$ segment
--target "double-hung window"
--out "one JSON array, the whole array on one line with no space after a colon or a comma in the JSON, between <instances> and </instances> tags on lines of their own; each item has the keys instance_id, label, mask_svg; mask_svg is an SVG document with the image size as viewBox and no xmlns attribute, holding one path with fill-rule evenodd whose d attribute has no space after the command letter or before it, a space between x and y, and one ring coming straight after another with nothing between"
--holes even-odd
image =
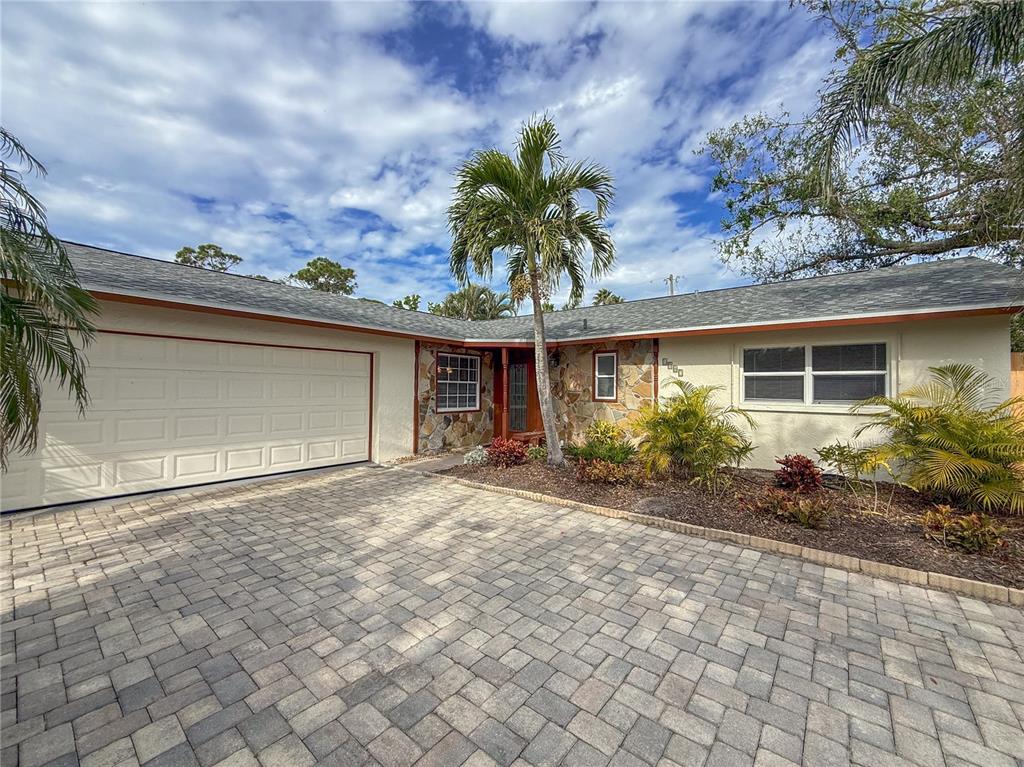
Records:
<instances>
[{"instance_id":1,"label":"double-hung window","mask_svg":"<svg viewBox=\"0 0 1024 767\"><path fill-rule=\"evenodd\" d=\"M593 369L594 377L593 386L594 400L603 401L617 401L617 352L594 352Z\"/></svg>"},{"instance_id":2,"label":"double-hung window","mask_svg":"<svg viewBox=\"0 0 1024 767\"><path fill-rule=\"evenodd\" d=\"M437 412L473 411L479 409L480 385L480 357L475 355L463 355L444 353L437 353Z\"/></svg>"},{"instance_id":3,"label":"double-hung window","mask_svg":"<svg viewBox=\"0 0 1024 767\"><path fill-rule=\"evenodd\" d=\"M776 402L806 404L850 403L887 393L887 348L885 343L865 343L751 348L743 349L742 372L743 400L749 402Z\"/></svg>"}]
</instances>

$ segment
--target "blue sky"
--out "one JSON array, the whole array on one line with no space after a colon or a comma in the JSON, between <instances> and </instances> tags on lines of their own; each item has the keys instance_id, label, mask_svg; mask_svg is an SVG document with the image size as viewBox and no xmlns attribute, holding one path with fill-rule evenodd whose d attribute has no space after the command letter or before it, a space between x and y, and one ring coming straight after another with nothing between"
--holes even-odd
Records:
<instances>
[{"instance_id":1,"label":"blue sky","mask_svg":"<svg viewBox=\"0 0 1024 767\"><path fill-rule=\"evenodd\" d=\"M664 294L667 273L683 275L682 290L708 289L745 281L718 263L713 242L719 235L720 202L709 195L711 169L693 152L709 131L757 110L806 111L831 64L833 44L807 14L785 2L559 3L85 3L4 3L2 34L2 121L48 166L49 176L34 183L55 231L69 239L169 259L180 246L214 241L245 258L238 272L285 276L317 254L356 268L360 295L389 301L414 291L434 300L449 290L445 220L453 168L476 147L510 149L520 122L543 111L555 118L569 156L591 158L611 168L619 190L610 222L619 255L615 270L590 289L606 287L630 299Z\"/></svg>"}]
</instances>

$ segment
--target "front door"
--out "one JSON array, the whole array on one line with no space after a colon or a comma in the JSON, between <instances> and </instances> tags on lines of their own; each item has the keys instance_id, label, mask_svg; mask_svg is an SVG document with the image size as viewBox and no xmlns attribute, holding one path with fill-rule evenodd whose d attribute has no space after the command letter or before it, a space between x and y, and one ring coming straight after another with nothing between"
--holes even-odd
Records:
<instances>
[{"instance_id":1,"label":"front door","mask_svg":"<svg viewBox=\"0 0 1024 767\"><path fill-rule=\"evenodd\" d=\"M509 364L509 430L513 432L527 431L528 373L528 363L521 362Z\"/></svg>"}]
</instances>

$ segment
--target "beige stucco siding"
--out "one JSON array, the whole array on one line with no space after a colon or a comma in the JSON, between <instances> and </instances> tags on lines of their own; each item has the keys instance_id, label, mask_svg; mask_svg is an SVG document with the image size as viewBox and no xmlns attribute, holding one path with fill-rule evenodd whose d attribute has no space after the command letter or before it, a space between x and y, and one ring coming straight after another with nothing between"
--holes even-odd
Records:
<instances>
[{"instance_id":1,"label":"beige stucco siding","mask_svg":"<svg viewBox=\"0 0 1024 767\"><path fill-rule=\"evenodd\" d=\"M371 439L373 461L385 461L412 453L415 344L413 340L368 333L359 333L280 322L244 319L205 313L167 309L114 302L103 302L98 327L104 329L187 336L222 341L238 341L370 352L374 354L373 427Z\"/></svg>"},{"instance_id":2,"label":"beige stucco siding","mask_svg":"<svg viewBox=\"0 0 1024 767\"><path fill-rule=\"evenodd\" d=\"M696 384L722 386L721 400L747 408L759 425L752 435L756 448L749 465L771 469L777 456L797 452L815 457L814 449L835 440L849 440L864 418L851 415L844 406L761 403L742 402L741 361L743 348L759 346L886 342L889 361L889 391L894 394L928 378L928 367L961 361L980 367L997 381L996 398L1009 396L1009 318L1002 315L971 318L917 321L895 324L668 338L661 338L659 368L660 394L663 398L673 394L669 382L679 377Z\"/></svg>"}]
</instances>

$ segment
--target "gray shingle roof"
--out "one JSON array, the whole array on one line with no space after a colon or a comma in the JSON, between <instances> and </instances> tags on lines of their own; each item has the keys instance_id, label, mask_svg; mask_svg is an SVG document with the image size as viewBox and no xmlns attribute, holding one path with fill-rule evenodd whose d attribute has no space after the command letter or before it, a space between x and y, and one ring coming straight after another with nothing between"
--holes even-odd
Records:
<instances>
[{"instance_id":1,"label":"gray shingle roof","mask_svg":"<svg viewBox=\"0 0 1024 767\"><path fill-rule=\"evenodd\" d=\"M722 327L734 327L838 318L1018 306L1024 305L1024 282L1020 271L977 258L970 257L920 264L634 301L608 306L583 308L546 315L545 322L549 341ZM529 316L477 322L450 319L359 300L67 242L67 248L84 286L90 290L147 297L429 337L459 340L532 341L532 320Z\"/></svg>"}]
</instances>

